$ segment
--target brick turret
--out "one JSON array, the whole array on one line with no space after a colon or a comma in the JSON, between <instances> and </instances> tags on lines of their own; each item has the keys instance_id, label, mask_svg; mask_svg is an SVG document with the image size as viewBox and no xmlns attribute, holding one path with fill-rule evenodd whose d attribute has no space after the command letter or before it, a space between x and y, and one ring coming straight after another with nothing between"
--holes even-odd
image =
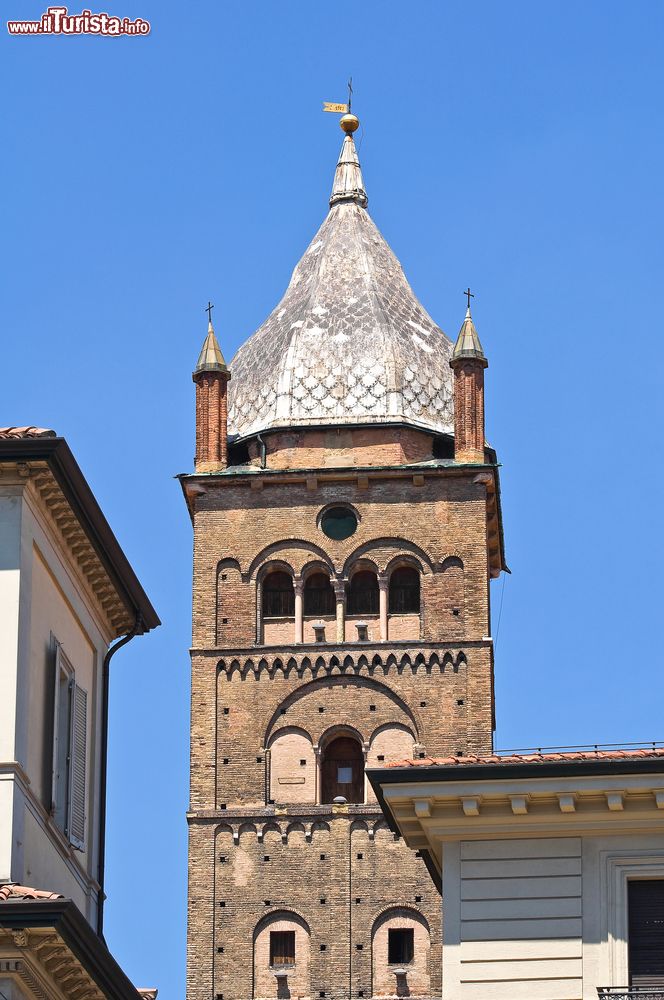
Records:
<instances>
[{"instance_id":1,"label":"brick turret","mask_svg":"<svg viewBox=\"0 0 664 1000\"><path fill-rule=\"evenodd\" d=\"M485 431L484 408L484 370L488 365L472 318L469 306L458 336L450 363L454 373L454 441L455 461L465 463L484 463Z\"/></svg>"},{"instance_id":2,"label":"brick turret","mask_svg":"<svg viewBox=\"0 0 664 1000\"><path fill-rule=\"evenodd\" d=\"M211 320L208 325L208 332L192 377L196 385L196 445L195 468L196 472L219 471L227 466L228 432L227 407L227 384L231 376L218 343Z\"/></svg>"}]
</instances>

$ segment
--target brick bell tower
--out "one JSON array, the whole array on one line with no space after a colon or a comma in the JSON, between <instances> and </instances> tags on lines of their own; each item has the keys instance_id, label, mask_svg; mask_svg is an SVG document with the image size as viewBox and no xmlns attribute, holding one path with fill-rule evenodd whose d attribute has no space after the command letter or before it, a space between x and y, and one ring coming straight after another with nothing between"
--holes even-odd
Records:
<instances>
[{"instance_id":1,"label":"brick bell tower","mask_svg":"<svg viewBox=\"0 0 664 1000\"><path fill-rule=\"evenodd\" d=\"M421 859L408 850L387 827L364 771L400 760L491 752L493 717L489 579L504 570L496 458L484 439L483 379L486 362L469 312L454 347L416 299L397 260L371 219L353 135L358 119L347 114L328 215L298 264L282 300L231 361L232 382L211 326L197 368L197 444L195 472L180 477L194 528L188 979L188 1000L440 997L440 899Z\"/></svg>"}]
</instances>

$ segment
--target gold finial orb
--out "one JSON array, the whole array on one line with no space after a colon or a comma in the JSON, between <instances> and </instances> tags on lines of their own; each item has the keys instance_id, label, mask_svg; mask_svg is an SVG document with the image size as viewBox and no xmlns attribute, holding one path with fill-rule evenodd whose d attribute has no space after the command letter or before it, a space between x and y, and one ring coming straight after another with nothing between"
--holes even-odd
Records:
<instances>
[{"instance_id":1,"label":"gold finial orb","mask_svg":"<svg viewBox=\"0 0 664 1000\"><path fill-rule=\"evenodd\" d=\"M342 130L349 135L355 132L358 128L360 123L358 117L351 113L346 113L341 118L339 123Z\"/></svg>"}]
</instances>

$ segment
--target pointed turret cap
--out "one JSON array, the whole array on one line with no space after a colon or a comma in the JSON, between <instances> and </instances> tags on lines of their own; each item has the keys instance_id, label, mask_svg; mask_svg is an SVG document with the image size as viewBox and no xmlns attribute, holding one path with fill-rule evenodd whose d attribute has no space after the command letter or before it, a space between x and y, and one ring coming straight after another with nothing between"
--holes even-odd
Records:
<instances>
[{"instance_id":1,"label":"pointed turret cap","mask_svg":"<svg viewBox=\"0 0 664 1000\"><path fill-rule=\"evenodd\" d=\"M257 331L239 349L231 362L232 376L228 394L228 432L243 438L275 427L385 424L405 424L448 435L453 431L453 375L449 365L453 345L415 297L399 262L369 215L360 167L350 132L358 125L355 116L345 116L340 123L346 134L336 168L329 212L293 272L286 293Z\"/></svg>"},{"instance_id":2,"label":"pointed turret cap","mask_svg":"<svg viewBox=\"0 0 664 1000\"><path fill-rule=\"evenodd\" d=\"M474 358L483 361L486 367L488 364L476 329L472 319L470 307L468 308L455 345L452 356L452 361L467 358Z\"/></svg>"},{"instance_id":3,"label":"pointed turret cap","mask_svg":"<svg viewBox=\"0 0 664 1000\"><path fill-rule=\"evenodd\" d=\"M194 374L196 374L207 371L216 371L227 372L228 369L215 334L213 326L211 321L209 321L207 335L200 353Z\"/></svg>"},{"instance_id":4,"label":"pointed turret cap","mask_svg":"<svg viewBox=\"0 0 664 1000\"><path fill-rule=\"evenodd\" d=\"M357 151L351 134L346 134L341 150L335 173L332 192L329 202L330 206L343 201L353 201L365 209L368 204L368 198L365 190Z\"/></svg>"}]
</instances>

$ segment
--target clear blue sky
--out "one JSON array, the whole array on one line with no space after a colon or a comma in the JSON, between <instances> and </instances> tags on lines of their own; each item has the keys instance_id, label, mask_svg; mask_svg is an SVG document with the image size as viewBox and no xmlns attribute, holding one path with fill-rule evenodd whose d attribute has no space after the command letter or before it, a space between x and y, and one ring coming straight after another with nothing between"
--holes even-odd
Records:
<instances>
[{"instance_id":1,"label":"clear blue sky","mask_svg":"<svg viewBox=\"0 0 664 1000\"><path fill-rule=\"evenodd\" d=\"M498 744L499 748L662 738L662 314L664 7L660 2L367 2L361 3L104 0L99 9L152 21L149 38L2 38L3 113L2 322L1 423L50 426L66 437L165 625L154 635L134 642L113 660L110 760L107 937L114 954L138 985L159 985L161 1000L180 1000L184 993L191 529L174 474L191 469L194 446L192 369L205 332L204 304L212 297L217 331L228 359L272 309L324 213L341 136L335 117L320 113L322 100L343 101L350 72L363 128L360 153L373 217L400 259L417 295L449 336L459 329L467 283L475 289L474 315L488 358L488 434L500 457L507 553L513 575L506 580L500 630L496 623L502 583L494 584ZM2 17L39 16L47 3L5 0Z\"/></svg>"}]
</instances>

